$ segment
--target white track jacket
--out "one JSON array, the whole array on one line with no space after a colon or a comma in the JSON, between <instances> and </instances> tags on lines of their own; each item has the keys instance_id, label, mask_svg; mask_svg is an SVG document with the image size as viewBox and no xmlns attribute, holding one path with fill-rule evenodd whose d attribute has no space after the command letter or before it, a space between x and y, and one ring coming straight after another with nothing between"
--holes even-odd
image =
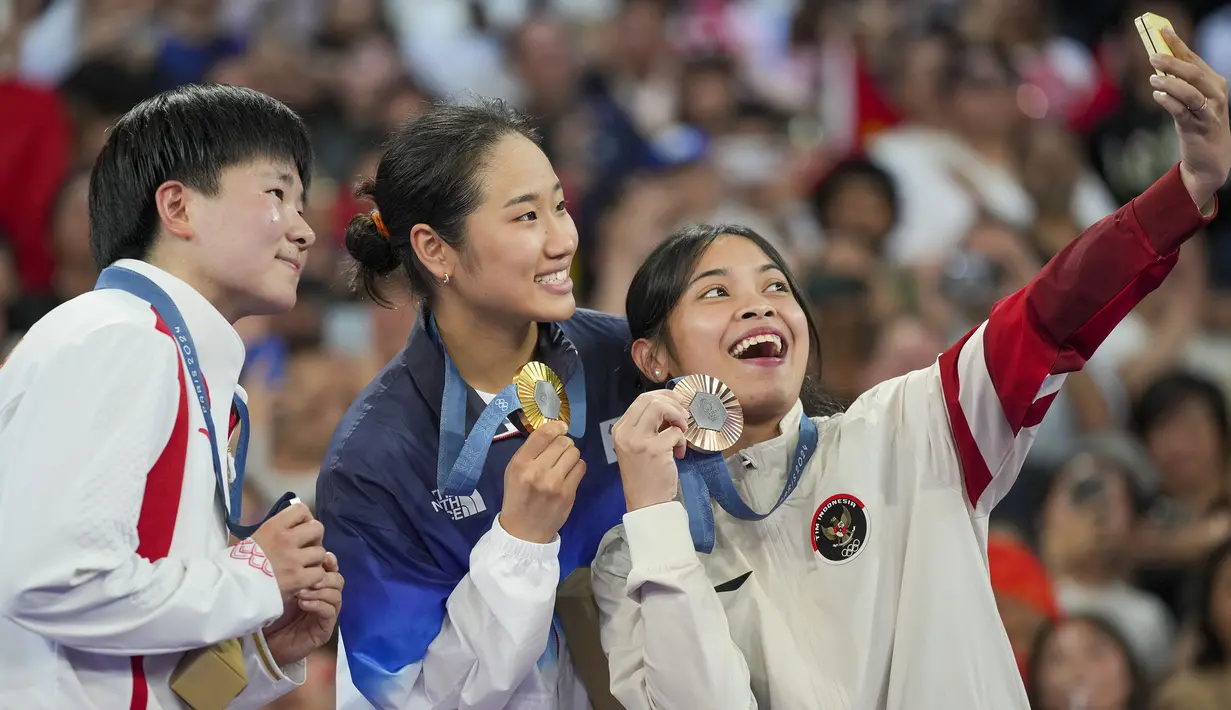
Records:
<instances>
[{"instance_id":1,"label":"white track jacket","mask_svg":"<svg viewBox=\"0 0 1231 710\"><path fill-rule=\"evenodd\" d=\"M60 306L33 327L0 370L0 710L159 710L184 707L169 687L169 678L183 652L239 637L244 647L248 686L231 704L232 708L260 708L303 681L303 662L282 670L273 664L259 629L282 614L281 594L261 551L250 541L229 548L202 411L186 387L187 375L174 340L148 304L123 291L92 291ZM117 264L145 275L166 291L181 311L199 351L217 432L229 432L231 403L244 359L244 344L225 318L191 286L146 263L123 259Z\"/></svg>"},{"instance_id":2,"label":"white track jacket","mask_svg":"<svg viewBox=\"0 0 1231 710\"><path fill-rule=\"evenodd\" d=\"M716 543L712 555L694 553L684 506L674 501L632 512L604 539L592 569L613 693L629 710L656 708L722 710L1027 710L1027 699L989 583L986 556L988 514L1014 482L1039 423L1067 374L1081 368L1112 328L1175 266L1180 245L1206 223L1182 185L1177 167L1129 205L1095 225L1059 254L1023 289L997 304L986 321L942 354L934 365L873 387L839 416L818 419L819 445L793 495L763 522L735 520L715 504ZM782 490L798 436L799 404L781 424L782 436L740 452L726 461L738 490L753 509L769 510Z\"/></svg>"}]
</instances>

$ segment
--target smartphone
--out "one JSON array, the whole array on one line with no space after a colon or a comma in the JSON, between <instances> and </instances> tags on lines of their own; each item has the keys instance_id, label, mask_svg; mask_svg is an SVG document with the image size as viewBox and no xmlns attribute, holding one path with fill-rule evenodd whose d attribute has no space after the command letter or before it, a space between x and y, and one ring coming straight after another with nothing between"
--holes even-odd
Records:
<instances>
[{"instance_id":1,"label":"smartphone","mask_svg":"<svg viewBox=\"0 0 1231 710\"><path fill-rule=\"evenodd\" d=\"M1149 55L1160 54L1174 56L1162 35L1161 31L1165 28L1173 29L1169 20L1159 15L1147 12L1135 19L1135 25L1142 41ZM1155 73L1161 76L1166 76L1165 72L1155 69Z\"/></svg>"}]
</instances>

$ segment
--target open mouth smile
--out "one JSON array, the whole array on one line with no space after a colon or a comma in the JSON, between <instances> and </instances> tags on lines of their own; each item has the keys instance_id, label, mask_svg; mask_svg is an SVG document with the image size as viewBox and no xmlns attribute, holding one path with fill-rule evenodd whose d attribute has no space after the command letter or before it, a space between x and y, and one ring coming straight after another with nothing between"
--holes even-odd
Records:
<instances>
[{"instance_id":1,"label":"open mouth smile","mask_svg":"<svg viewBox=\"0 0 1231 710\"><path fill-rule=\"evenodd\" d=\"M740 360L753 361L759 364L776 364L782 362L788 348L787 340L783 333L773 328L764 327L755 329L746 334L729 348L728 353L733 357Z\"/></svg>"}]
</instances>

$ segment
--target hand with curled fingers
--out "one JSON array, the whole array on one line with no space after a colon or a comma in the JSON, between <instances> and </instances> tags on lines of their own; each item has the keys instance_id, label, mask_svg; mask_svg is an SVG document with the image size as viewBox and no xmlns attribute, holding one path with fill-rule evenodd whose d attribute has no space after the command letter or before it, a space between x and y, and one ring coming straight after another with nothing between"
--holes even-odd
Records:
<instances>
[{"instance_id":1,"label":"hand with curled fingers","mask_svg":"<svg viewBox=\"0 0 1231 710\"><path fill-rule=\"evenodd\" d=\"M1226 79L1215 72L1168 27L1161 32L1174 55L1156 54L1150 57L1152 66L1167 76L1151 75L1149 80L1154 90L1153 97L1173 117L1180 140L1181 174L1186 188L1199 208L1205 213L1209 202L1231 173L1231 131L1228 120L1228 84Z\"/></svg>"},{"instance_id":2,"label":"hand with curled fingers","mask_svg":"<svg viewBox=\"0 0 1231 710\"><path fill-rule=\"evenodd\" d=\"M687 428L688 414L684 404L684 395L670 390L657 390L639 395L612 429L612 438L623 484L628 511L674 500L678 489L678 471L675 461L684 457L686 450L685 432Z\"/></svg>"},{"instance_id":3,"label":"hand with curled fingers","mask_svg":"<svg viewBox=\"0 0 1231 710\"><path fill-rule=\"evenodd\" d=\"M301 503L295 503L269 519L250 538L258 545L269 561L282 594L284 605L290 602L296 594L321 582L327 574L322 565L327 557L323 544L323 525L313 517L308 507Z\"/></svg>"},{"instance_id":4,"label":"hand with curled fingers","mask_svg":"<svg viewBox=\"0 0 1231 710\"><path fill-rule=\"evenodd\" d=\"M505 472L505 491L500 517L501 527L512 536L532 543L545 544L552 542L570 513L574 503L577 487L587 468L574 441L567 433L567 425L559 421L548 421L530 434L525 442L510 460Z\"/></svg>"},{"instance_id":5,"label":"hand with curled fingers","mask_svg":"<svg viewBox=\"0 0 1231 710\"><path fill-rule=\"evenodd\" d=\"M321 567L324 574L320 581L301 591L285 605L283 615L263 630L266 643L275 662L281 667L302 659L314 650L329 641L335 628L342 603L343 578L339 571L336 555L327 552Z\"/></svg>"}]
</instances>

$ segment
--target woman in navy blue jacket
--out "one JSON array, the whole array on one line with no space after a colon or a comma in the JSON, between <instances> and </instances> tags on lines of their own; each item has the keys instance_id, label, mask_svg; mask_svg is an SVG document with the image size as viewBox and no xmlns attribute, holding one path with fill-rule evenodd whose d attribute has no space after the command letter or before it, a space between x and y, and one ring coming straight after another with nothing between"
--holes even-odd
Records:
<instances>
[{"instance_id":1,"label":"woman in navy blue jacket","mask_svg":"<svg viewBox=\"0 0 1231 710\"><path fill-rule=\"evenodd\" d=\"M558 179L524 118L497 100L471 105L441 105L409 123L392 138L373 179L359 189L377 208L350 221L346 246L358 263L356 283L379 302L388 276L400 270L424 305L407 346L362 393L334 434L318 483L317 511L347 581L340 624L344 654L339 663L339 708L367 706L353 689L379 708L576 708L589 706L554 620L555 588L577 567L589 564L604 533L619 522L625 506L609 430L636 394L637 373L627 356L628 327L623 319L576 308L569 275L578 237ZM565 382L572 409L570 427L551 421L526 436L508 421L518 399L507 387L530 360L544 362Z\"/></svg>"}]
</instances>

